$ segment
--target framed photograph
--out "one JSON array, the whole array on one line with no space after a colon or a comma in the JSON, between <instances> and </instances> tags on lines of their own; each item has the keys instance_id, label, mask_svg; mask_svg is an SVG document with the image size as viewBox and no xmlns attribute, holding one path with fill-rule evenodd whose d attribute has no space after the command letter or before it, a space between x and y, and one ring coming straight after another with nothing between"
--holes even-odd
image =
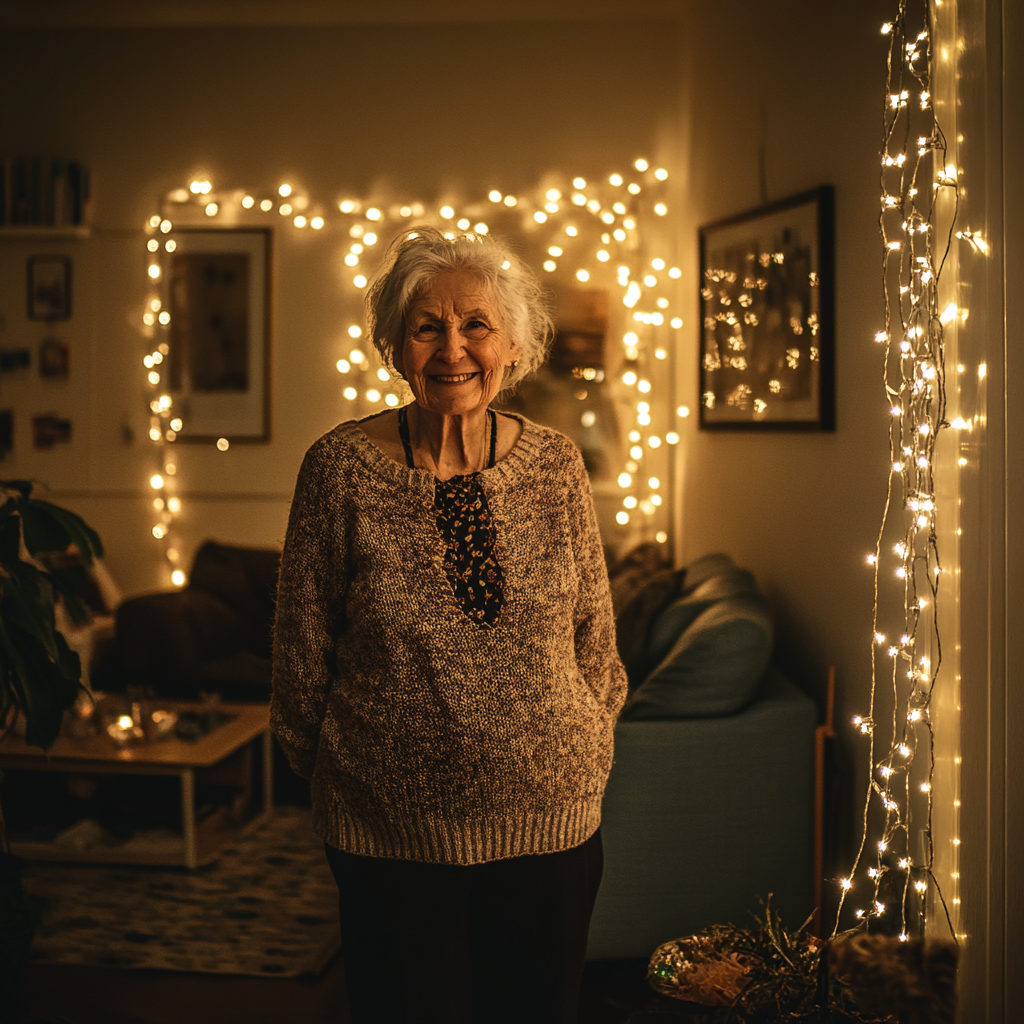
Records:
<instances>
[{"instance_id":1,"label":"framed photograph","mask_svg":"<svg viewBox=\"0 0 1024 1024\"><path fill-rule=\"evenodd\" d=\"M64 256L33 256L28 259L27 270L27 312L29 320L46 321L68 320L71 315L71 258Z\"/></svg>"},{"instance_id":2,"label":"framed photograph","mask_svg":"<svg viewBox=\"0 0 1024 1024\"><path fill-rule=\"evenodd\" d=\"M183 422L178 441L208 442L223 438L236 442L266 442L270 440L270 285L271 233L269 229L238 230L186 230L175 232L176 247L164 269L167 291L166 307L170 314L169 352L165 374L176 413Z\"/></svg>"},{"instance_id":3,"label":"framed photograph","mask_svg":"<svg viewBox=\"0 0 1024 1024\"><path fill-rule=\"evenodd\" d=\"M40 376L45 378L66 379L69 375L70 352L67 344L57 338L47 338L41 342L39 352L39 370Z\"/></svg>"},{"instance_id":4,"label":"framed photograph","mask_svg":"<svg viewBox=\"0 0 1024 1024\"><path fill-rule=\"evenodd\" d=\"M835 429L834 372L834 200L831 185L700 228L700 305L702 322L700 352L700 429L791 430L829 431Z\"/></svg>"},{"instance_id":5,"label":"framed photograph","mask_svg":"<svg viewBox=\"0 0 1024 1024\"><path fill-rule=\"evenodd\" d=\"M72 430L72 424L70 420L56 414L49 413L36 415L32 417L33 439L33 447L40 450L48 450L58 443L66 443L71 440Z\"/></svg>"}]
</instances>

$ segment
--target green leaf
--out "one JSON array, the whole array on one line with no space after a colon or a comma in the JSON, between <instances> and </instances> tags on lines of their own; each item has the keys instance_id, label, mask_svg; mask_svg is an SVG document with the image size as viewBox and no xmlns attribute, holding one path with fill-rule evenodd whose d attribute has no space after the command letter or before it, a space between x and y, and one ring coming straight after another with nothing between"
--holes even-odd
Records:
<instances>
[{"instance_id":1,"label":"green leaf","mask_svg":"<svg viewBox=\"0 0 1024 1024\"><path fill-rule=\"evenodd\" d=\"M22 512L26 546L32 555L42 552L65 551L72 542L78 549L83 561L91 565L94 556L103 557L103 546L99 535L77 514L47 501L33 499ZM30 541L30 529L33 535Z\"/></svg>"},{"instance_id":2,"label":"green leaf","mask_svg":"<svg viewBox=\"0 0 1024 1024\"><path fill-rule=\"evenodd\" d=\"M21 529L20 520L14 516L8 516L0 522L0 561L4 566L19 560Z\"/></svg>"},{"instance_id":3,"label":"green leaf","mask_svg":"<svg viewBox=\"0 0 1024 1024\"><path fill-rule=\"evenodd\" d=\"M56 659L59 654L54 640L55 626L52 590L48 575L28 563L20 562L8 567L10 585L6 586L0 606L0 615L6 621L17 624L40 643L51 658Z\"/></svg>"},{"instance_id":4,"label":"green leaf","mask_svg":"<svg viewBox=\"0 0 1024 1024\"><path fill-rule=\"evenodd\" d=\"M62 522L51 514L47 508L40 507L42 503L33 501L26 504L21 511L25 543L29 553L34 556L41 552L65 552L72 542L71 535Z\"/></svg>"},{"instance_id":5,"label":"green leaf","mask_svg":"<svg viewBox=\"0 0 1024 1024\"><path fill-rule=\"evenodd\" d=\"M58 652L57 664L66 678L76 683L75 696L77 696L77 686L80 682L82 673L80 655L71 649L64 636L59 632L55 632L55 639Z\"/></svg>"},{"instance_id":6,"label":"green leaf","mask_svg":"<svg viewBox=\"0 0 1024 1024\"><path fill-rule=\"evenodd\" d=\"M29 500L34 485L34 481L24 480L7 480L5 481L0 481L0 487L5 490L16 491L20 493L24 499Z\"/></svg>"},{"instance_id":7,"label":"green leaf","mask_svg":"<svg viewBox=\"0 0 1024 1024\"><path fill-rule=\"evenodd\" d=\"M81 597L91 586L91 581L85 567L79 564L57 569L51 569L48 574L54 591L62 601L72 620L77 626L91 621L92 613L89 607Z\"/></svg>"},{"instance_id":8,"label":"green leaf","mask_svg":"<svg viewBox=\"0 0 1024 1024\"><path fill-rule=\"evenodd\" d=\"M71 651L60 637L58 660L52 661L36 638L9 620L0 620L0 643L13 657L12 681L17 699L26 716L26 743L48 750L59 734L65 710L71 706L76 698L80 679L80 663L77 655Z\"/></svg>"}]
</instances>

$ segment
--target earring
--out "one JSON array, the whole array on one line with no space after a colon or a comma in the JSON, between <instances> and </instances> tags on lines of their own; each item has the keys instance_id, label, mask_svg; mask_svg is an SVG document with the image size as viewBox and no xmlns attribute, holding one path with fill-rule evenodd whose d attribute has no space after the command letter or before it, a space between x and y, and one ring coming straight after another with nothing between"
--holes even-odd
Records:
<instances>
[{"instance_id":1,"label":"earring","mask_svg":"<svg viewBox=\"0 0 1024 1024\"><path fill-rule=\"evenodd\" d=\"M512 361L511 365L513 368L517 366L519 361L520 360L516 359Z\"/></svg>"}]
</instances>

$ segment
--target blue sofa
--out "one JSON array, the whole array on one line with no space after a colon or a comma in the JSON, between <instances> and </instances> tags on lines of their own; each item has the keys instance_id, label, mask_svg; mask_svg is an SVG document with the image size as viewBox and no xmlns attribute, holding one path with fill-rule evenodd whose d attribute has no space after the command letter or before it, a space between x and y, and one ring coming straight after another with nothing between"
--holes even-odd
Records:
<instances>
[{"instance_id":1,"label":"blue sofa","mask_svg":"<svg viewBox=\"0 0 1024 1024\"><path fill-rule=\"evenodd\" d=\"M815 707L814 702L769 663L774 635L767 607L751 576L722 555L711 555L678 572L632 566L633 585L612 580L619 623L619 645L631 679L630 695L617 723L615 759L603 806L604 874L590 929L588 959L649 957L659 944L717 923L747 923L769 892L786 925L797 926L811 913Z\"/></svg>"}]
</instances>

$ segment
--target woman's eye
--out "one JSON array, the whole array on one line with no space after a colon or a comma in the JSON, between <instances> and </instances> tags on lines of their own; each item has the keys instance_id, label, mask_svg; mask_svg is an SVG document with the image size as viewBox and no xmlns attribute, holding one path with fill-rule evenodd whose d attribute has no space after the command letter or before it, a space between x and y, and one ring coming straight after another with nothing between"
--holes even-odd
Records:
<instances>
[{"instance_id":1,"label":"woman's eye","mask_svg":"<svg viewBox=\"0 0 1024 1024\"><path fill-rule=\"evenodd\" d=\"M477 319L472 319L465 326L465 330L469 332L477 333L489 331L489 325L484 321Z\"/></svg>"},{"instance_id":2,"label":"woman's eye","mask_svg":"<svg viewBox=\"0 0 1024 1024\"><path fill-rule=\"evenodd\" d=\"M436 325L431 323L426 323L416 327L414 334L418 336L426 334L428 335L437 331Z\"/></svg>"}]
</instances>

